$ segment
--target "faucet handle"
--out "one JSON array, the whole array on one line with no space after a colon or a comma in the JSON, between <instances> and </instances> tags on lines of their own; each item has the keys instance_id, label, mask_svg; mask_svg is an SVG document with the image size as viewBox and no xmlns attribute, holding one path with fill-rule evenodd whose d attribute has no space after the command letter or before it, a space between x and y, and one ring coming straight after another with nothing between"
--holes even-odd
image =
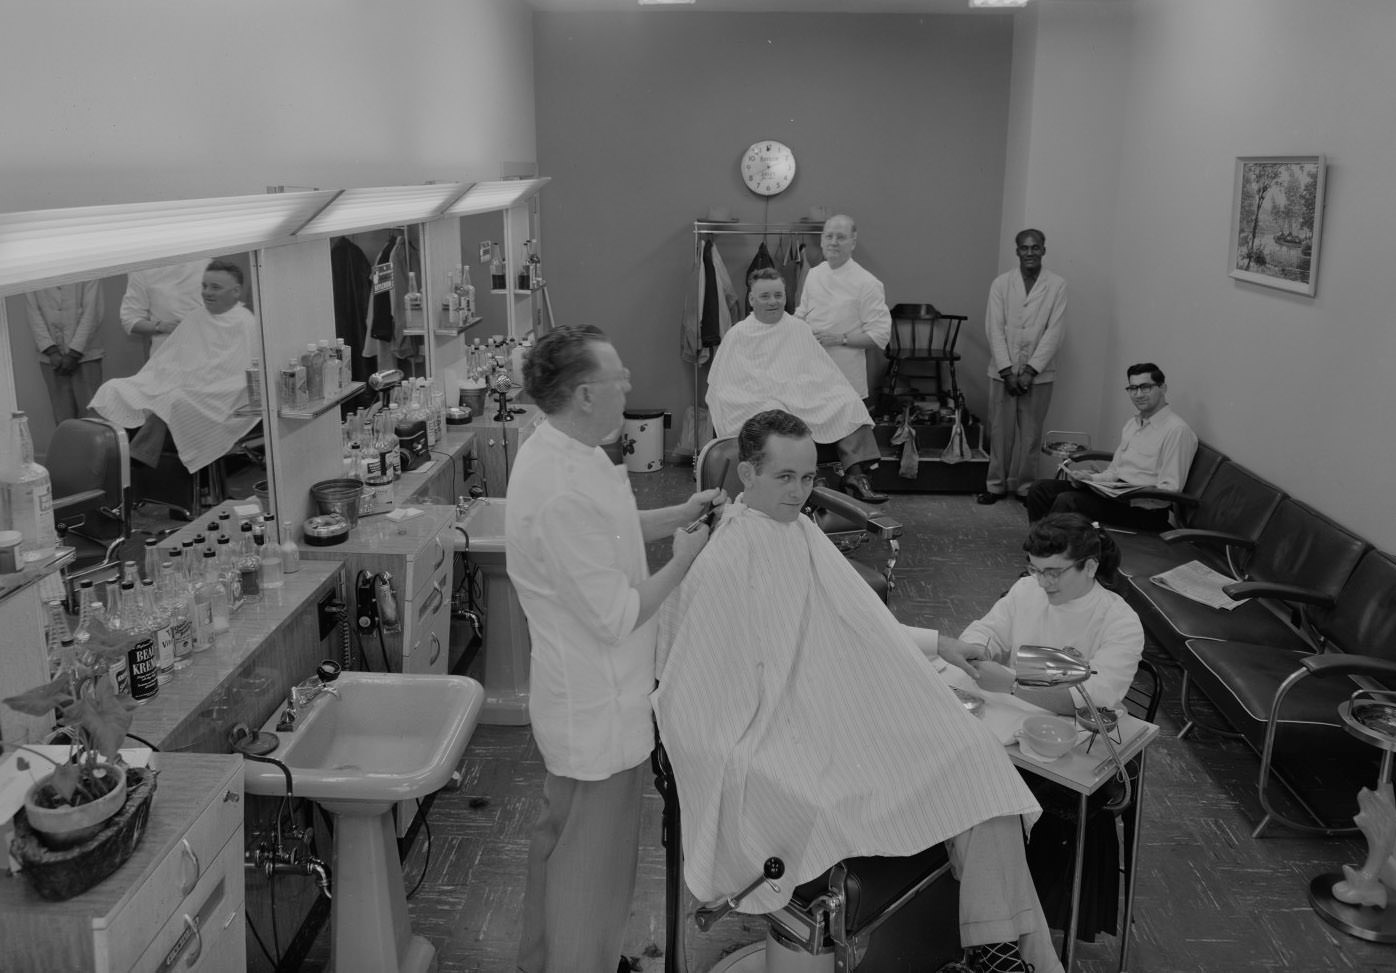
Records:
<instances>
[{"instance_id":1,"label":"faucet handle","mask_svg":"<svg viewBox=\"0 0 1396 973\"><path fill-rule=\"evenodd\" d=\"M344 669L340 663L331 659L326 659L319 664L316 670L316 676L322 684L330 683L336 680Z\"/></svg>"}]
</instances>

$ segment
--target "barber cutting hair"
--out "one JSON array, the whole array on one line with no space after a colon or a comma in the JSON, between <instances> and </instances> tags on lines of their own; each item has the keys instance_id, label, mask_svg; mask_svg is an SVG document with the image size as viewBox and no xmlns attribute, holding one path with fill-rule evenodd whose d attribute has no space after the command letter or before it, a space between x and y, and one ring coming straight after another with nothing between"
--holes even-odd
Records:
<instances>
[{"instance_id":1,"label":"barber cutting hair","mask_svg":"<svg viewBox=\"0 0 1396 973\"><path fill-rule=\"evenodd\" d=\"M656 611L688 570L710 535L706 523L693 524L727 500L721 490L702 491L681 505L638 511L625 468L613 464L599 445L614 440L621 429L630 376L613 344L596 328L565 327L544 336L524 363L525 388L547 418L520 448L507 490L506 543L508 571L527 619L531 641L530 720L546 769L545 806L531 839L518 969L530 973L608 973L616 969L634 888L642 793L654 737L649 695L655 682ZM657 572L649 573L644 543L673 535L673 558Z\"/></svg>"}]
</instances>

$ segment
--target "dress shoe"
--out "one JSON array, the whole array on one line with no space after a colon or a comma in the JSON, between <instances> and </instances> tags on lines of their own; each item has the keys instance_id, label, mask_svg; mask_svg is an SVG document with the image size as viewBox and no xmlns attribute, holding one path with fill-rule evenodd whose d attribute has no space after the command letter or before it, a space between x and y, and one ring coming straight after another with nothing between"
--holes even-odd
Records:
<instances>
[{"instance_id":1,"label":"dress shoe","mask_svg":"<svg viewBox=\"0 0 1396 973\"><path fill-rule=\"evenodd\" d=\"M847 476L843 480L842 491L855 499L865 503L874 504L880 504L885 502L890 498L885 494L874 491L866 474L859 473Z\"/></svg>"},{"instance_id":2,"label":"dress shoe","mask_svg":"<svg viewBox=\"0 0 1396 973\"><path fill-rule=\"evenodd\" d=\"M984 505L992 505L1006 498L1007 494L989 491L985 491L977 494L975 499L977 504Z\"/></svg>"}]
</instances>

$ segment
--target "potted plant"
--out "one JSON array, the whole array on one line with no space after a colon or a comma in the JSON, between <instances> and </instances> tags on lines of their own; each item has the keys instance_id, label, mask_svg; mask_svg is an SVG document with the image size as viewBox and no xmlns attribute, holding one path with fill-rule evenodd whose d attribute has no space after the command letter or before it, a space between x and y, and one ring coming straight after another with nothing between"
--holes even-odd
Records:
<instances>
[{"instance_id":1,"label":"potted plant","mask_svg":"<svg viewBox=\"0 0 1396 973\"><path fill-rule=\"evenodd\" d=\"M59 672L51 682L4 700L5 704L22 713L41 716L55 710L60 733L69 743L68 760L56 761L34 749L22 746L16 765L27 771L29 753L54 763L54 770L34 783L27 794L23 818L17 817L12 851L29 872L31 866L53 866L61 871L58 887L64 894L47 896L65 898L95 884L126 860L144 831L147 804L154 788L154 774L148 770L131 770L121 763L118 753L131 722L134 702L116 693L109 672L111 663L125 652L127 639L98 620L90 629L91 638L74 658L60 660ZM38 884L43 868L36 868L35 883L42 895L48 893ZM117 849L108 849L107 838L119 838Z\"/></svg>"}]
</instances>

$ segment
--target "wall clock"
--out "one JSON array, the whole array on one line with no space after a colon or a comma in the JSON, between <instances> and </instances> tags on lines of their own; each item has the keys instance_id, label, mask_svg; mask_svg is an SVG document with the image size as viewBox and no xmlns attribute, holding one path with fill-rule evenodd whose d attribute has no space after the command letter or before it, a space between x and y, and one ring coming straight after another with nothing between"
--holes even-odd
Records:
<instances>
[{"instance_id":1,"label":"wall clock","mask_svg":"<svg viewBox=\"0 0 1396 973\"><path fill-rule=\"evenodd\" d=\"M753 143L743 154L741 165L742 176L748 188L761 196L772 196L781 193L790 186L796 171L796 161L792 150L781 142L770 140L763 140Z\"/></svg>"}]
</instances>

